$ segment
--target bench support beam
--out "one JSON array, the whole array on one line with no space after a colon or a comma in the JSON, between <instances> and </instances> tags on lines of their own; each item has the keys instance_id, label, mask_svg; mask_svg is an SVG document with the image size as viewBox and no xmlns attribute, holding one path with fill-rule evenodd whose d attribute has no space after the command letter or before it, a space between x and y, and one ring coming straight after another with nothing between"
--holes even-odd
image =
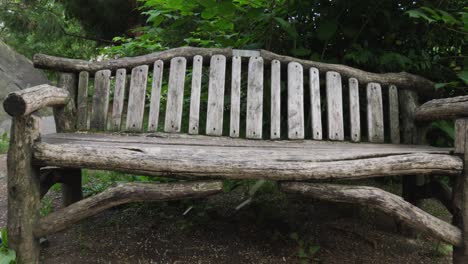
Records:
<instances>
[{"instance_id":1,"label":"bench support beam","mask_svg":"<svg viewBox=\"0 0 468 264\"><path fill-rule=\"evenodd\" d=\"M94 196L82 200L52 213L44 218L40 219L34 230L34 236L41 237L56 232L60 231L85 218L95 215L100 212L107 209L118 205L135 202L149 202L199 198L222 192L222 182L218 181L213 181L209 182L194 182L176 183L160 184L138 183L124 183L108 189Z\"/></svg>"},{"instance_id":2,"label":"bench support beam","mask_svg":"<svg viewBox=\"0 0 468 264\"><path fill-rule=\"evenodd\" d=\"M286 192L302 194L315 199L337 202L357 204L380 210L390 215L395 217L404 223L413 228L426 233L444 241L450 244L460 246L463 242L462 233L460 229L444 221L425 212L419 208L405 201L400 197L377 188L364 186L349 186L329 184L319 184L305 183L290 182L281 184L281 189Z\"/></svg>"}]
</instances>

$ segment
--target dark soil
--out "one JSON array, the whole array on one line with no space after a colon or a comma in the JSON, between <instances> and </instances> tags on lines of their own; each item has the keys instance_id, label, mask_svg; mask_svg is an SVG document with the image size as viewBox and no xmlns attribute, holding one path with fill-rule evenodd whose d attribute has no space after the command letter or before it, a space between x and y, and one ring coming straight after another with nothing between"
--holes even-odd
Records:
<instances>
[{"instance_id":1,"label":"dark soil","mask_svg":"<svg viewBox=\"0 0 468 264\"><path fill-rule=\"evenodd\" d=\"M159 203L133 204L118 207L99 214L65 231L49 236L41 253L42 263L237 263L424 263L451 263L451 253L442 253L445 246L423 235L412 238L398 234L395 222L388 216L368 209L313 201L296 196L286 196L273 191L262 192L254 198L252 202L236 212L235 208L248 197L245 187L240 187L234 191L200 200L190 201ZM6 226L6 180L2 172L3 162L0 166L0 226ZM435 201L426 201L424 205L425 209L447 220L448 213ZM56 191L50 191L47 199L57 209L60 204L60 194ZM189 207L193 207L186 215L182 215Z\"/></svg>"}]
</instances>

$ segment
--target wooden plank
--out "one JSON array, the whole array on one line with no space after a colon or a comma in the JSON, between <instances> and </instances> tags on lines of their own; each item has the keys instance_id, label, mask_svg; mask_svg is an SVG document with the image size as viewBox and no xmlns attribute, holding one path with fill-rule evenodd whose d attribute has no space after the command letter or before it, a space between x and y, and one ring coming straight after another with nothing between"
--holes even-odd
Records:
<instances>
[{"instance_id":1,"label":"wooden plank","mask_svg":"<svg viewBox=\"0 0 468 264\"><path fill-rule=\"evenodd\" d=\"M426 121L445 120L461 118L468 117L468 96L458 96L456 97L445 98L439 99L434 99L423 104L416 109L415 118L416 121Z\"/></svg>"},{"instance_id":2,"label":"wooden plank","mask_svg":"<svg viewBox=\"0 0 468 264\"><path fill-rule=\"evenodd\" d=\"M270 136L271 139L279 139L281 135L280 133L281 127L281 63L277 60L273 60L271 63L271 118L270 123L271 127Z\"/></svg>"},{"instance_id":3,"label":"wooden plank","mask_svg":"<svg viewBox=\"0 0 468 264\"><path fill-rule=\"evenodd\" d=\"M232 56L245 57L256 57L260 56L260 52L256 50L249 50L233 49L232 52Z\"/></svg>"},{"instance_id":4,"label":"wooden plank","mask_svg":"<svg viewBox=\"0 0 468 264\"><path fill-rule=\"evenodd\" d=\"M376 83L369 83L367 86L367 106L368 138L369 142L378 143L384 143L384 133L383 112L382 93L380 84Z\"/></svg>"},{"instance_id":5,"label":"wooden plank","mask_svg":"<svg viewBox=\"0 0 468 264\"><path fill-rule=\"evenodd\" d=\"M202 81L202 77L203 57L199 55L195 55L193 59L192 80L191 87L190 110L189 123L189 127L188 134L199 134L199 123L200 101L201 87Z\"/></svg>"},{"instance_id":6,"label":"wooden plank","mask_svg":"<svg viewBox=\"0 0 468 264\"><path fill-rule=\"evenodd\" d=\"M400 142L400 135L399 114L399 107L398 90L396 86L392 84L389 88L389 114L390 134L391 142L395 144L399 144Z\"/></svg>"},{"instance_id":7,"label":"wooden plank","mask_svg":"<svg viewBox=\"0 0 468 264\"><path fill-rule=\"evenodd\" d=\"M322 128L321 111L320 83L319 76L319 70L316 68L310 68L309 71L310 93L311 114L312 128L312 138L317 140L321 140L323 136Z\"/></svg>"},{"instance_id":8,"label":"wooden plank","mask_svg":"<svg viewBox=\"0 0 468 264\"><path fill-rule=\"evenodd\" d=\"M419 100L418 95L416 92L409 90L400 90L399 96L401 115L401 139L404 144L417 144L418 140L418 135L414 119L416 109L417 109Z\"/></svg>"},{"instance_id":9,"label":"wooden plank","mask_svg":"<svg viewBox=\"0 0 468 264\"><path fill-rule=\"evenodd\" d=\"M222 55L215 55L211 57L210 66L208 101L207 113L206 132L207 135L220 136L222 135L223 123L224 101L225 80L226 62L226 57Z\"/></svg>"},{"instance_id":10,"label":"wooden plank","mask_svg":"<svg viewBox=\"0 0 468 264\"><path fill-rule=\"evenodd\" d=\"M77 78L76 74L72 73L60 73L57 85L57 87L62 88L68 91L70 99L68 103L63 107L54 107L53 111L56 127L57 132L65 132L76 131L77 126L76 123L77 119L76 115L77 85Z\"/></svg>"},{"instance_id":11,"label":"wooden plank","mask_svg":"<svg viewBox=\"0 0 468 264\"><path fill-rule=\"evenodd\" d=\"M93 97L92 110L90 124L90 129L95 130L107 130L107 117L109 101L110 82L111 70L101 70L96 73L94 80L94 92Z\"/></svg>"},{"instance_id":12,"label":"wooden plank","mask_svg":"<svg viewBox=\"0 0 468 264\"><path fill-rule=\"evenodd\" d=\"M184 86L186 70L186 58L182 57L176 57L171 59L170 68L167 101L166 108L165 125L164 132L180 132L182 115L183 103Z\"/></svg>"},{"instance_id":13,"label":"wooden plank","mask_svg":"<svg viewBox=\"0 0 468 264\"><path fill-rule=\"evenodd\" d=\"M263 88L264 76L263 78L264 67L263 58L259 57L251 57L249 61L248 71L247 106L246 136L247 138L258 139L262 139L263 112Z\"/></svg>"},{"instance_id":14,"label":"wooden plank","mask_svg":"<svg viewBox=\"0 0 468 264\"><path fill-rule=\"evenodd\" d=\"M116 72L115 83L114 94L113 105L111 126L113 131L120 131L121 128L122 116L124 105L124 100L126 84L126 69L118 69Z\"/></svg>"},{"instance_id":15,"label":"wooden plank","mask_svg":"<svg viewBox=\"0 0 468 264\"><path fill-rule=\"evenodd\" d=\"M455 142L454 144L455 148L454 152L458 154L463 154L465 150L466 136L466 132L468 129L468 119L464 118L460 118L455 121Z\"/></svg>"},{"instance_id":16,"label":"wooden plank","mask_svg":"<svg viewBox=\"0 0 468 264\"><path fill-rule=\"evenodd\" d=\"M303 85L303 69L300 64L295 62L288 63L288 139L304 139L304 108Z\"/></svg>"},{"instance_id":17,"label":"wooden plank","mask_svg":"<svg viewBox=\"0 0 468 264\"><path fill-rule=\"evenodd\" d=\"M163 71L164 65L162 60L159 60L154 63L153 68L153 75L152 86L150 106L150 110L148 124L148 131L156 132L158 128L160 108L161 89L163 77Z\"/></svg>"},{"instance_id":18,"label":"wooden plank","mask_svg":"<svg viewBox=\"0 0 468 264\"><path fill-rule=\"evenodd\" d=\"M431 235L436 238L453 245L462 245L462 233L460 229L442 220L403 200L401 197L374 187L360 186L352 186L329 184L303 183L289 182L280 184L281 190L291 193L301 194L316 199L334 202L357 204L362 206L380 210L393 217L403 222L411 227Z\"/></svg>"},{"instance_id":19,"label":"wooden plank","mask_svg":"<svg viewBox=\"0 0 468 264\"><path fill-rule=\"evenodd\" d=\"M233 56L232 61L232 65L231 88L231 98L230 121L230 137L239 137L240 129L240 112L241 90L241 65L242 61L240 56Z\"/></svg>"},{"instance_id":20,"label":"wooden plank","mask_svg":"<svg viewBox=\"0 0 468 264\"><path fill-rule=\"evenodd\" d=\"M147 86L147 79L149 66L145 65L141 65L132 69L129 92L129 97L127 113L126 126L126 130L131 131L141 131L143 126L144 109L145 103L145 98Z\"/></svg>"},{"instance_id":21,"label":"wooden plank","mask_svg":"<svg viewBox=\"0 0 468 264\"><path fill-rule=\"evenodd\" d=\"M361 132L360 115L359 92L359 84L357 78L349 78L349 100L350 122L350 129L351 141L355 142L359 142L361 139Z\"/></svg>"},{"instance_id":22,"label":"wooden plank","mask_svg":"<svg viewBox=\"0 0 468 264\"><path fill-rule=\"evenodd\" d=\"M89 74L88 72L84 71L79 73L79 78L77 96L77 126L78 130L86 130L88 127L87 118L88 108L88 104L87 100L88 96Z\"/></svg>"},{"instance_id":23,"label":"wooden plank","mask_svg":"<svg viewBox=\"0 0 468 264\"><path fill-rule=\"evenodd\" d=\"M326 73L326 85L327 107L328 131L328 138L331 140L344 140L343 114L342 88L341 77L339 73L331 71Z\"/></svg>"}]
</instances>

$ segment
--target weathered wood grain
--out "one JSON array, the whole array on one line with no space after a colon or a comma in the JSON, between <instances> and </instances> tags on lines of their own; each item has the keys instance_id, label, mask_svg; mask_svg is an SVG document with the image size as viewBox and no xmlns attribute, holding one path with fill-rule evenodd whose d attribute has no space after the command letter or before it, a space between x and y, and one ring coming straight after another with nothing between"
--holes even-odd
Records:
<instances>
[{"instance_id":1,"label":"weathered wood grain","mask_svg":"<svg viewBox=\"0 0 468 264\"><path fill-rule=\"evenodd\" d=\"M186 71L186 58L182 57L178 57L171 59L169 76L168 91L166 107L166 111L164 131L167 132L180 132L181 126L183 103L184 90L184 86Z\"/></svg>"},{"instance_id":2,"label":"weathered wood grain","mask_svg":"<svg viewBox=\"0 0 468 264\"><path fill-rule=\"evenodd\" d=\"M323 136L322 127L322 115L321 104L320 89L320 85L319 72L317 68L309 68L310 95L311 112L312 126L312 138L317 140L321 140Z\"/></svg>"},{"instance_id":3,"label":"weathered wood grain","mask_svg":"<svg viewBox=\"0 0 468 264\"><path fill-rule=\"evenodd\" d=\"M114 96L113 101L112 120L111 127L113 131L120 131L121 129L122 116L124 105L124 100L126 84L126 69L117 69L115 79Z\"/></svg>"},{"instance_id":4,"label":"weathered wood grain","mask_svg":"<svg viewBox=\"0 0 468 264\"><path fill-rule=\"evenodd\" d=\"M164 63L160 59L154 63L153 68L153 76L151 90L150 109L148 123L148 132L156 132L158 128L159 122L160 110L161 90L163 78Z\"/></svg>"},{"instance_id":5,"label":"weathered wood grain","mask_svg":"<svg viewBox=\"0 0 468 264\"><path fill-rule=\"evenodd\" d=\"M88 118L88 93L89 77L89 73L84 71L80 72L79 76L77 96L77 129L80 130L86 130L88 127L87 116Z\"/></svg>"},{"instance_id":6,"label":"weathered wood grain","mask_svg":"<svg viewBox=\"0 0 468 264\"><path fill-rule=\"evenodd\" d=\"M383 143L384 141L383 103L382 98L382 93L380 84L376 83L369 83L366 90L367 94L367 118L368 134L368 138L369 142L378 143Z\"/></svg>"},{"instance_id":7,"label":"weathered wood grain","mask_svg":"<svg viewBox=\"0 0 468 264\"><path fill-rule=\"evenodd\" d=\"M111 70L103 70L97 72L94 79L94 92L93 97L92 110L90 122L90 129L95 130L106 130L107 126L107 119L109 100L110 82Z\"/></svg>"},{"instance_id":8,"label":"weathered wood grain","mask_svg":"<svg viewBox=\"0 0 468 264\"><path fill-rule=\"evenodd\" d=\"M270 139L279 139L281 136L281 65L279 61L273 60L271 63L271 102L270 125Z\"/></svg>"},{"instance_id":9,"label":"weathered wood grain","mask_svg":"<svg viewBox=\"0 0 468 264\"><path fill-rule=\"evenodd\" d=\"M304 139L304 109L303 68L299 63L292 62L288 64L288 139Z\"/></svg>"},{"instance_id":10,"label":"weathered wood grain","mask_svg":"<svg viewBox=\"0 0 468 264\"><path fill-rule=\"evenodd\" d=\"M239 137L240 129L240 115L241 109L240 111L241 95L241 70L242 60L240 56L234 56L232 59L232 64L231 87L231 98L230 121L230 137Z\"/></svg>"},{"instance_id":11,"label":"weathered wood grain","mask_svg":"<svg viewBox=\"0 0 468 264\"><path fill-rule=\"evenodd\" d=\"M203 57L198 55L193 58L192 82L191 85L190 109L189 123L189 127L188 134L199 134L199 127L200 105L200 97L201 91L202 77Z\"/></svg>"},{"instance_id":12,"label":"weathered wood grain","mask_svg":"<svg viewBox=\"0 0 468 264\"><path fill-rule=\"evenodd\" d=\"M67 90L60 88L55 87L47 84L36 86L15 92L8 94L3 103L4 108L7 113L11 116L15 117L24 116L28 115L42 108L49 106L64 106L69 102L70 98L70 94Z\"/></svg>"},{"instance_id":13,"label":"weathered wood grain","mask_svg":"<svg viewBox=\"0 0 468 264\"><path fill-rule=\"evenodd\" d=\"M463 154L465 150L466 138L466 132L468 129L468 119L464 118L460 118L455 121L455 137L454 148L455 146L454 152L458 154Z\"/></svg>"},{"instance_id":14,"label":"weathered wood grain","mask_svg":"<svg viewBox=\"0 0 468 264\"><path fill-rule=\"evenodd\" d=\"M145 98L147 86L147 79L149 66L145 65L141 66L135 67L132 71L131 76L129 92L128 109L127 108L126 130L131 131L141 131L143 126L143 122L145 103Z\"/></svg>"},{"instance_id":15,"label":"weathered wood grain","mask_svg":"<svg viewBox=\"0 0 468 264\"><path fill-rule=\"evenodd\" d=\"M355 142L359 142L361 139L361 130L360 115L359 92L359 85L358 80L354 78L350 78L348 81L349 87L349 102L350 124L350 129L351 141Z\"/></svg>"},{"instance_id":16,"label":"weathered wood grain","mask_svg":"<svg viewBox=\"0 0 468 264\"><path fill-rule=\"evenodd\" d=\"M213 181L211 182L197 182L175 183L156 184L146 183L121 183L102 192L94 196L85 199L72 205L52 213L40 220L34 230L35 237L40 237L60 231L85 218L95 215L100 212L107 209L118 205L135 202L149 202L164 201L186 199L200 198L219 193L223 191L222 182Z\"/></svg>"},{"instance_id":17,"label":"weathered wood grain","mask_svg":"<svg viewBox=\"0 0 468 264\"><path fill-rule=\"evenodd\" d=\"M339 73L335 72L326 72L326 86L327 108L328 132L328 138L331 140L344 140L343 110L342 92L342 88L341 77Z\"/></svg>"},{"instance_id":18,"label":"weathered wood grain","mask_svg":"<svg viewBox=\"0 0 468 264\"><path fill-rule=\"evenodd\" d=\"M418 106L419 97L417 93L413 91L409 90L400 90L399 101L400 105L401 117L401 139L404 144L416 144L418 141L418 135L416 126L414 118L416 110Z\"/></svg>"},{"instance_id":19,"label":"weathered wood grain","mask_svg":"<svg viewBox=\"0 0 468 264\"><path fill-rule=\"evenodd\" d=\"M207 122L206 120L206 135L221 136L222 134L223 124L224 102L225 83L226 63L226 57L222 55L215 55L211 57L210 65L210 69L208 93Z\"/></svg>"},{"instance_id":20,"label":"weathered wood grain","mask_svg":"<svg viewBox=\"0 0 468 264\"><path fill-rule=\"evenodd\" d=\"M399 144L400 142L400 125L399 118L400 120L399 111L399 107L398 90L396 86L392 84L389 88L389 100L388 98L389 106L389 114L390 136L391 142L395 144Z\"/></svg>"},{"instance_id":21,"label":"weathered wood grain","mask_svg":"<svg viewBox=\"0 0 468 264\"><path fill-rule=\"evenodd\" d=\"M251 57L249 61L248 72L247 102L246 133L246 138L258 139L262 139L263 113L263 105L264 65L262 57Z\"/></svg>"},{"instance_id":22,"label":"weathered wood grain","mask_svg":"<svg viewBox=\"0 0 468 264\"><path fill-rule=\"evenodd\" d=\"M329 184L295 183L280 183L281 190L290 193L302 194L308 197L321 200L343 203L350 203L364 206L383 211L389 215L398 219L413 228L421 231L452 245L458 245L462 244L462 233L460 229L442 220L403 200L401 197L374 187L360 186L350 186Z\"/></svg>"},{"instance_id":23,"label":"weathered wood grain","mask_svg":"<svg viewBox=\"0 0 468 264\"><path fill-rule=\"evenodd\" d=\"M7 228L9 247L16 251L16 263L39 263L39 255L40 249L39 240L33 234L33 229L39 218L39 212L41 207L40 196L39 167L33 166L32 161L32 148L33 142L39 139L39 119L34 116L27 116L23 117L15 117L12 121L10 142L7 161L8 178L7 176L8 202Z\"/></svg>"},{"instance_id":24,"label":"weathered wood grain","mask_svg":"<svg viewBox=\"0 0 468 264\"><path fill-rule=\"evenodd\" d=\"M468 96L459 96L457 97L448 98L440 99L435 99L425 103L420 106L416 109L415 118L416 121L430 121L448 119L455 119L461 117L468 117Z\"/></svg>"},{"instance_id":25,"label":"weathered wood grain","mask_svg":"<svg viewBox=\"0 0 468 264\"><path fill-rule=\"evenodd\" d=\"M56 132L65 132L76 131L77 126L76 122L77 120L76 113L77 79L76 74L70 73L60 73L59 78L57 83L57 87L61 88L68 91L70 97L69 101L66 105L62 107L58 106L53 108L53 112L56 126Z\"/></svg>"}]
</instances>

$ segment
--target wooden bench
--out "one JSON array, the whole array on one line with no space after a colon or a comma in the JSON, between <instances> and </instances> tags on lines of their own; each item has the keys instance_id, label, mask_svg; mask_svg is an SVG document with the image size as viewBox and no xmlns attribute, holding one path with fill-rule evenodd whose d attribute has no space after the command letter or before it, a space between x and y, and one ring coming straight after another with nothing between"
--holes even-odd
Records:
<instances>
[{"instance_id":1,"label":"wooden bench","mask_svg":"<svg viewBox=\"0 0 468 264\"><path fill-rule=\"evenodd\" d=\"M264 50L256 51L183 47L138 57L92 62L41 55L34 56L34 66L60 72L57 87L45 84L10 94L4 102L4 108L13 118L10 147L8 155L8 234L11 247L17 252L19 263L37 263L39 258L39 238L66 228L84 218L116 205L131 202L156 201L202 197L223 191L221 179L266 179L278 181L283 192L303 194L315 199L360 204L382 210L409 226L454 246L454 263L468 263L468 192L466 144L468 120L468 97L432 100L420 106L419 98L429 99L434 93L434 84L429 80L407 73L375 74L342 65L314 62L275 54ZM128 183L118 185L92 197L82 199L81 172L82 168L109 170L138 174L181 178L186 180L170 184ZM317 180L355 179L403 175L403 198L376 188L322 183ZM438 119L456 119L455 149L429 147L424 140L429 122ZM61 182L65 207L44 217L39 216L40 200L52 185ZM436 196L454 215L453 226L417 208L418 200ZM32 113L46 106L53 106L57 129L57 134L39 136L38 120ZM450 176L454 183L453 191L433 177L440 175ZM145 97L150 98L149 112L145 106ZM207 96L207 104L200 98Z\"/></svg>"}]
</instances>

